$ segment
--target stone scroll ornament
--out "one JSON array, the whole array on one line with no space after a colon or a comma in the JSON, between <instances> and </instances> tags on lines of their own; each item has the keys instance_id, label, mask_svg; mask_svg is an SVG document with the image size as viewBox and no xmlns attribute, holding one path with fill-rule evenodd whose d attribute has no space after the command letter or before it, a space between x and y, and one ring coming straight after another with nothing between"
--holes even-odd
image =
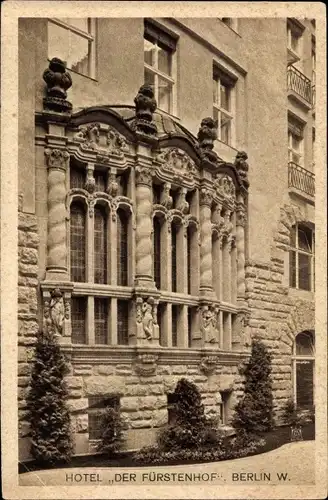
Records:
<instances>
[{"instance_id":1,"label":"stone scroll ornament","mask_svg":"<svg viewBox=\"0 0 328 500\"><path fill-rule=\"evenodd\" d=\"M43 72L43 79L47 85L47 95L43 100L44 108L52 111L61 113L66 112L70 112L72 109L72 105L67 99L67 91L72 85L72 80L70 75L66 70L66 63L58 58L53 58L49 63L49 67Z\"/></svg>"}]
</instances>

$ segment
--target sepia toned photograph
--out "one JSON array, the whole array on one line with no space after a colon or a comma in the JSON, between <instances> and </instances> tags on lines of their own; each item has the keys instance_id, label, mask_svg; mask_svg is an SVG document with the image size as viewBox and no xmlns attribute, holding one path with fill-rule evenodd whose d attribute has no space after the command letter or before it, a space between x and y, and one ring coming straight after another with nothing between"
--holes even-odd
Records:
<instances>
[{"instance_id":1,"label":"sepia toned photograph","mask_svg":"<svg viewBox=\"0 0 328 500\"><path fill-rule=\"evenodd\" d=\"M223 499L226 487L316 487L316 422L318 379L316 375L316 174L326 166L316 148L316 40L317 20L308 13L308 17L223 17L139 15L131 17L84 16L76 8L70 17L18 17L17 218L12 230L17 237L17 325L15 370L17 374L17 485L25 488L24 498L47 498L46 493L28 496L29 487L66 487L94 488L93 499L105 485L112 488L111 498L123 498L120 487L133 487L211 487Z\"/></svg>"}]
</instances>

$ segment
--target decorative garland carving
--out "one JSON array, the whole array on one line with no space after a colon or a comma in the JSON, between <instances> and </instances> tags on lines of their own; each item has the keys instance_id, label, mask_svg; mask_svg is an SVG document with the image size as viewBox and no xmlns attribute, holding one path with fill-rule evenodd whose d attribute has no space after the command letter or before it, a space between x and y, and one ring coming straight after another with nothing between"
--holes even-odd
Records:
<instances>
[{"instance_id":1,"label":"decorative garland carving","mask_svg":"<svg viewBox=\"0 0 328 500\"><path fill-rule=\"evenodd\" d=\"M140 354L142 355L138 355L137 362L135 365L135 369L138 374L142 376L150 376L155 374L157 370L157 362L159 357L157 355L151 354Z\"/></svg>"},{"instance_id":2,"label":"decorative garland carving","mask_svg":"<svg viewBox=\"0 0 328 500\"><path fill-rule=\"evenodd\" d=\"M66 63L57 58L52 58L47 69L43 72L43 79L47 86L47 96L43 100L44 108L53 111L61 113L66 112L70 112L72 108L72 104L67 99L67 91L72 85L72 80L70 75L66 70Z\"/></svg>"},{"instance_id":3,"label":"decorative garland carving","mask_svg":"<svg viewBox=\"0 0 328 500\"><path fill-rule=\"evenodd\" d=\"M235 200L236 193L235 186L231 177L226 174L224 174L220 173L216 175L214 182L214 187L217 193L220 197L222 197L228 201L228 202L233 203Z\"/></svg>"},{"instance_id":4,"label":"decorative garland carving","mask_svg":"<svg viewBox=\"0 0 328 500\"><path fill-rule=\"evenodd\" d=\"M106 129L102 127L100 123L96 122L80 126L73 138L73 141L80 143L80 149L87 152L89 151L97 153L96 160L101 163L110 163L110 156L124 157L124 154L129 151L129 147L125 138L122 134L118 133L114 128L110 127Z\"/></svg>"},{"instance_id":5,"label":"decorative garland carving","mask_svg":"<svg viewBox=\"0 0 328 500\"><path fill-rule=\"evenodd\" d=\"M208 375L214 372L218 363L218 357L216 356L203 356L201 360L200 365L200 369L204 374Z\"/></svg>"},{"instance_id":6,"label":"decorative garland carving","mask_svg":"<svg viewBox=\"0 0 328 500\"><path fill-rule=\"evenodd\" d=\"M188 182L193 181L197 173L197 169L193 160L183 151L177 148L169 148L160 153L156 158L161 164L160 168L160 172L177 182L184 180Z\"/></svg>"}]
</instances>

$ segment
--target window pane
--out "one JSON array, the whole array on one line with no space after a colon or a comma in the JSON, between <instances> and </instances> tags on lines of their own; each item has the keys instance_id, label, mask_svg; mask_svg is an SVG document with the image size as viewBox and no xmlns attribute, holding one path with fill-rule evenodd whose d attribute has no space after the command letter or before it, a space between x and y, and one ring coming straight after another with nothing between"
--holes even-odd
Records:
<instances>
[{"instance_id":1,"label":"window pane","mask_svg":"<svg viewBox=\"0 0 328 500\"><path fill-rule=\"evenodd\" d=\"M72 344L86 344L86 315L87 303L85 297L72 297L71 302L71 326Z\"/></svg>"},{"instance_id":2,"label":"window pane","mask_svg":"<svg viewBox=\"0 0 328 500\"><path fill-rule=\"evenodd\" d=\"M77 188L83 189L85 185L85 171L84 169L72 167L70 170L70 189Z\"/></svg>"},{"instance_id":3,"label":"window pane","mask_svg":"<svg viewBox=\"0 0 328 500\"><path fill-rule=\"evenodd\" d=\"M291 136L292 142L292 149L296 151L299 151L300 149L300 139L297 137L293 135Z\"/></svg>"},{"instance_id":4,"label":"window pane","mask_svg":"<svg viewBox=\"0 0 328 500\"><path fill-rule=\"evenodd\" d=\"M219 122L219 115L220 113L217 108L214 107L213 110L213 118L218 124Z\"/></svg>"},{"instance_id":5,"label":"window pane","mask_svg":"<svg viewBox=\"0 0 328 500\"><path fill-rule=\"evenodd\" d=\"M54 57L60 58L64 61L68 62L69 58L69 36L70 32L66 29L58 26L52 22L48 22L48 58L51 59Z\"/></svg>"},{"instance_id":6,"label":"window pane","mask_svg":"<svg viewBox=\"0 0 328 500\"><path fill-rule=\"evenodd\" d=\"M299 283L298 288L305 290L311 290L311 256L299 253L298 256L298 264L299 268L298 271Z\"/></svg>"},{"instance_id":7,"label":"window pane","mask_svg":"<svg viewBox=\"0 0 328 500\"><path fill-rule=\"evenodd\" d=\"M299 40L298 37L296 37L291 31L291 49L295 52L297 53L298 51L298 44Z\"/></svg>"},{"instance_id":8,"label":"window pane","mask_svg":"<svg viewBox=\"0 0 328 500\"><path fill-rule=\"evenodd\" d=\"M89 32L89 27L88 18L59 18L60 21L65 22L65 23L78 29L87 33Z\"/></svg>"},{"instance_id":9,"label":"window pane","mask_svg":"<svg viewBox=\"0 0 328 500\"><path fill-rule=\"evenodd\" d=\"M153 222L153 243L154 247L153 251L154 257L154 278L156 287L160 290L161 284L161 226L160 222L157 217L154 217Z\"/></svg>"},{"instance_id":10,"label":"window pane","mask_svg":"<svg viewBox=\"0 0 328 500\"><path fill-rule=\"evenodd\" d=\"M105 192L106 190L106 174L103 172L96 171L94 172L95 184L95 189L96 191Z\"/></svg>"},{"instance_id":11,"label":"window pane","mask_svg":"<svg viewBox=\"0 0 328 500\"><path fill-rule=\"evenodd\" d=\"M85 282L85 253L86 249L85 226L85 210L83 205L79 203L72 203L70 211L70 253L71 275L72 282Z\"/></svg>"},{"instance_id":12,"label":"window pane","mask_svg":"<svg viewBox=\"0 0 328 500\"><path fill-rule=\"evenodd\" d=\"M123 286L127 286L128 282L128 217L125 211L121 209L118 209L117 214L117 284Z\"/></svg>"},{"instance_id":13,"label":"window pane","mask_svg":"<svg viewBox=\"0 0 328 500\"><path fill-rule=\"evenodd\" d=\"M218 87L218 83L217 79L213 78L213 103L220 105L219 104Z\"/></svg>"},{"instance_id":14,"label":"window pane","mask_svg":"<svg viewBox=\"0 0 328 500\"><path fill-rule=\"evenodd\" d=\"M102 207L96 206L94 214L94 279L95 283L107 283L107 215L105 211Z\"/></svg>"},{"instance_id":15,"label":"window pane","mask_svg":"<svg viewBox=\"0 0 328 500\"><path fill-rule=\"evenodd\" d=\"M290 244L294 249L296 246L296 226L292 226L292 227L290 231Z\"/></svg>"},{"instance_id":16,"label":"window pane","mask_svg":"<svg viewBox=\"0 0 328 500\"><path fill-rule=\"evenodd\" d=\"M220 115L220 140L225 143L228 144L230 143L230 137L231 121L230 117L228 117L221 112Z\"/></svg>"},{"instance_id":17,"label":"window pane","mask_svg":"<svg viewBox=\"0 0 328 500\"><path fill-rule=\"evenodd\" d=\"M118 300L117 303L117 339L118 345L128 345L128 324L129 310L129 306L128 301Z\"/></svg>"},{"instance_id":18,"label":"window pane","mask_svg":"<svg viewBox=\"0 0 328 500\"><path fill-rule=\"evenodd\" d=\"M95 344L107 344L108 319L108 304L107 299L95 298L94 308L95 320Z\"/></svg>"},{"instance_id":19,"label":"window pane","mask_svg":"<svg viewBox=\"0 0 328 500\"><path fill-rule=\"evenodd\" d=\"M89 41L75 33L70 32L70 46L69 57L67 62L67 66L73 70L82 74L89 74Z\"/></svg>"},{"instance_id":20,"label":"window pane","mask_svg":"<svg viewBox=\"0 0 328 500\"><path fill-rule=\"evenodd\" d=\"M172 305L172 345L173 347L177 347L177 339L178 321L178 306L174 305Z\"/></svg>"},{"instance_id":21,"label":"window pane","mask_svg":"<svg viewBox=\"0 0 328 500\"><path fill-rule=\"evenodd\" d=\"M158 47L158 69L162 72L168 75L171 75L171 53L163 48Z\"/></svg>"},{"instance_id":22,"label":"window pane","mask_svg":"<svg viewBox=\"0 0 328 500\"><path fill-rule=\"evenodd\" d=\"M176 249L177 241L177 229L176 225L172 222L171 229L171 282L172 292L176 292L177 290L177 281L176 277L177 271L177 247Z\"/></svg>"},{"instance_id":23,"label":"window pane","mask_svg":"<svg viewBox=\"0 0 328 500\"><path fill-rule=\"evenodd\" d=\"M313 406L314 397L314 385L313 381L314 375L314 362L310 360L303 360L301 361L296 361L296 396L297 406L300 408L308 408Z\"/></svg>"},{"instance_id":24,"label":"window pane","mask_svg":"<svg viewBox=\"0 0 328 500\"><path fill-rule=\"evenodd\" d=\"M305 227L303 227L298 229L298 248L304 250L308 252L312 252L312 233L310 229Z\"/></svg>"},{"instance_id":25,"label":"window pane","mask_svg":"<svg viewBox=\"0 0 328 500\"><path fill-rule=\"evenodd\" d=\"M158 77L158 87L159 85L158 94L158 106L160 109L169 113L171 109L172 89L172 84L169 82L160 77Z\"/></svg>"},{"instance_id":26,"label":"window pane","mask_svg":"<svg viewBox=\"0 0 328 500\"><path fill-rule=\"evenodd\" d=\"M97 440L102 438L103 428L102 430L103 422L103 418L104 412L100 410L101 411L89 413L88 416L88 423L89 439L92 440Z\"/></svg>"},{"instance_id":27,"label":"window pane","mask_svg":"<svg viewBox=\"0 0 328 500\"><path fill-rule=\"evenodd\" d=\"M290 251L289 254L289 286L293 288L296 288L296 252L292 251Z\"/></svg>"},{"instance_id":28,"label":"window pane","mask_svg":"<svg viewBox=\"0 0 328 500\"><path fill-rule=\"evenodd\" d=\"M225 109L228 111L230 111L230 88L221 84L220 87L220 100L221 98L220 104L221 108Z\"/></svg>"},{"instance_id":29,"label":"window pane","mask_svg":"<svg viewBox=\"0 0 328 500\"><path fill-rule=\"evenodd\" d=\"M312 333L308 332L303 332L299 334L298 334L296 338L296 355L301 355L314 356L314 338Z\"/></svg>"},{"instance_id":30,"label":"window pane","mask_svg":"<svg viewBox=\"0 0 328 500\"><path fill-rule=\"evenodd\" d=\"M156 48L154 44L148 40L144 39L144 62L149 65L152 66L155 64L155 52Z\"/></svg>"},{"instance_id":31,"label":"window pane","mask_svg":"<svg viewBox=\"0 0 328 500\"><path fill-rule=\"evenodd\" d=\"M144 83L150 85L155 91L155 74L150 71L146 69L145 68L144 75Z\"/></svg>"}]
</instances>

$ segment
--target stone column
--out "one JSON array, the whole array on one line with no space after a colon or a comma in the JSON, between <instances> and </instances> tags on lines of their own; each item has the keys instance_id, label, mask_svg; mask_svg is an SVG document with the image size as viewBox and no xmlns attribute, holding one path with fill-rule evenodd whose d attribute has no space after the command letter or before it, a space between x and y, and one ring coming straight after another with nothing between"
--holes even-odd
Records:
<instances>
[{"instance_id":1,"label":"stone column","mask_svg":"<svg viewBox=\"0 0 328 500\"><path fill-rule=\"evenodd\" d=\"M152 177L150 168L139 165L136 168L136 272L135 285L139 287L148 288L155 288L155 284L152 275L152 189Z\"/></svg>"},{"instance_id":2,"label":"stone column","mask_svg":"<svg viewBox=\"0 0 328 500\"><path fill-rule=\"evenodd\" d=\"M47 256L46 279L54 281L59 281L67 279L67 243L66 220L67 214L65 202L66 200L66 175L69 163L69 155L68 150L49 148L45 150L48 169L48 223L47 246Z\"/></svg>"},{"instance_id":3,"label":"stone column","mask_svg":"<svg viewBox=\"0 0 328 500\"><path fill-rule=\"evenodd\" d=\"M237 300L244 302L245 300L245 233L246 213L244 205L242 203L238 203L236 214L236 237L237 259Z\"/></svg>"},{"instance_id":4,"label":"stone column","mask_svg":"<svg viewBox=\"0 0 328 500\"><path fill-rule=\"evenodd\" d=\"M200 236L201 240L200 255L200 294L213 296L212 273L212 229L211 214L212 194L210 190L206 188L201 188L200 193Z\"/></svg>"},{"instance_id":5,"label":"stone column","mask_svg":"<svg viewBox=\"0 0 328 500\"><path fill-rule=\"evenodd\" d=\"M180 309L178 317L178 321L177 342L177 346L181 348L188 348L188 306L184 305L179 307L181 308Z\"/></svg>"}]
</instances>

